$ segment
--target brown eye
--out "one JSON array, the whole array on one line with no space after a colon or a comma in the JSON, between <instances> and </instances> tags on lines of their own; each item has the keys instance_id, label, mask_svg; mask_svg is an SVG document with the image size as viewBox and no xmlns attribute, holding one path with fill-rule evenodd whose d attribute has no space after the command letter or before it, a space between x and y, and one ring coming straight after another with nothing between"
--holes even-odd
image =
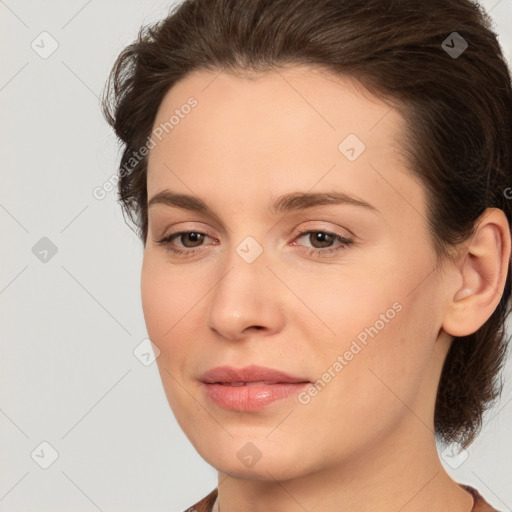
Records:
<instances>
[{"instance_id":1,"label":"brown eye","mask_svg":"<svg viewBox=\"0 0 512 512\"><path fill-rule=\"evenodd\" d=\"M202 233L194 232L187 232L179 235L179 238L182 243L184 247L196 247L200 246L203 240L204 236ZM191 245L188 245L190 241Z\"/></svg>"},{"instance_id":2,"label":"brown eye","mask_svg":"<svg viewBox=\"0 0 512 512\"><path fill-rule=\"evenodd\" d=\"M204 238L211 238L204 233L193 231L183 231L170 234L164 238L156 241L156 242L170 252L173 253L185 256L186 254L188 256L193 254L198 250L203 250L200 246L204 245Z\"/></svg>"},{"instance_id":3,"label":"brown eye","mask_svg":"<svg viewBox=\"0 0 512 512\"><path fill-rule=\"evenodd\" d=\"M300 233L296 240L298 240L302 238L310 244L305 246L301 245L301 249L310 256L333 256L352 245L354 241L336 233L323 230L307 230L298 232ZM298 245L294 243L293 245Z\"/></svg>"},{"instance_id":4,"label":"brown eye","mask_svg":"<svg viewBox=\"0 0 512 512\"><path fill-rule=\"evenodd\" d=\"M312 231L309 235L309 240L314 248L319 248L319 249L323 248L330 247L334 241L336 237L329 233L320 231L316 232Z\"/></svg>"}]
</instances>

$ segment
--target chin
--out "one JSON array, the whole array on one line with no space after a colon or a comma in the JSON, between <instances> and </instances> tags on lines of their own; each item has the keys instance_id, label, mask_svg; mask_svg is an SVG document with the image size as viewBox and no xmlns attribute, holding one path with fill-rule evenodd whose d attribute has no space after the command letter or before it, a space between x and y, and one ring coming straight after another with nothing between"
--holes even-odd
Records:
<instances>
[{"instance_id":1,"label":"chin","mask_svg":"<svg viewBox=\"0 0 512 512\"><path fill-rule=\"evenodd\" d=\"M198 453L206 462L217 470L234 478L265 481L286 480L299 477L307 472L303 466L304 461L302 456L284 445L277 445L264 439L246 437L248 438L231 438L224 443L211 441L205 443L204 437L199 444L194 444ZM297 464L298 460L303 464Z\"/></svg>"}]
</instances>

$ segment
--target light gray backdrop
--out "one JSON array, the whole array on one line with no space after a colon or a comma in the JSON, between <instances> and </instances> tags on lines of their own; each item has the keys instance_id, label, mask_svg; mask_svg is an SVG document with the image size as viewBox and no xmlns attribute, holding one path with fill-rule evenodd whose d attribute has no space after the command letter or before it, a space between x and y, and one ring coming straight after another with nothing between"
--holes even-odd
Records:
<instances>
[{"instance_id":1,"label":"light gray backdrop","mask_svg":"<svg viewBox=\"0 0 512 512\"><path fill-rule=\"evenodd\" d=\"M117 53L134 39L141 24L164 18L172 2L161 0L54 0L47 2L24 0L0 0L0 170L1 269L0 280L1 329L0 366L0 512L181 511L216 487L216 472L199 457L176 423L165 398L155 364L147 365L143 340L147 337L141 309L139 281L143 246L125 224L113 190L96 200L93 190L106 184L115 172L119 154L113 134L100 113L98 98ZM465 455L444 454L445 465L456 480L474 485L500 511L512 511L512 365L510 361L506 373L508 381L500 403L491 412L482 434ZM508 59L512 63L512 0L490 0L482 2L494 18Z\"/></svg>"}]
</instances>

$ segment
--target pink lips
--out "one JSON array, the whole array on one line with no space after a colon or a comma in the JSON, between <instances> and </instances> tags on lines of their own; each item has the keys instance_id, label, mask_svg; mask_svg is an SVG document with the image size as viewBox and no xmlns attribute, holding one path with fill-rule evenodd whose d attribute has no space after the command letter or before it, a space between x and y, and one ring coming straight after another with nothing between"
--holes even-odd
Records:
<instances>
[{"instance_id":1,"label":"pink lips","mask_svg":"<svg viewBox=\"0 0 512 512\"><path fill-rule=\"evenodd\" d=\"M289 397L298 393L310 383L306 378L295 377L274 369L252 365L244 368L236 369L228 366L216 367L202 374L198 379L203 382L207 397L219 406L226 409L244 411L255 411L263 408L275 401Z\"/></svg>"}]
</instances>

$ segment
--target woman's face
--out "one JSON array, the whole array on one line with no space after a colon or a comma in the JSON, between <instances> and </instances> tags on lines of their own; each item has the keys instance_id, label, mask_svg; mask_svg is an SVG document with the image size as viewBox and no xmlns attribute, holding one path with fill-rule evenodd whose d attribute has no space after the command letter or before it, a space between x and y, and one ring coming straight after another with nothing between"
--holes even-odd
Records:
<instances>
[{"instance_id":1,"label":"woman's face","mask_svg":"<svg viewBox=\"0 0 512 512\"><path fill-rule=\"evenodd\" d=\"M397 457L402 448L431 438L435 395L442 364L451 339L441 328L447 291L440 279L428 230L424 189L408 171L396 145L404 128L400 114L347 79L328 78L311 69L291 67L246 78L218 72L195 71L169 90L156 116L148 167L149 226L142 271L142 302L149 336L160 352L157 362L167 398L182 429L204 459L219 470L234 476L260 479L297 477L351 460L351 465L394 448ZM215 382L266 381L250 385L205 384L205 372L224 365L239 370L253 365L279 370L303 383L283 384L284 378L252 372L240 375L218 374L209 379ZM189 200L173 198L170 193L191 196Z\"/></svg>"}]
</instances>

